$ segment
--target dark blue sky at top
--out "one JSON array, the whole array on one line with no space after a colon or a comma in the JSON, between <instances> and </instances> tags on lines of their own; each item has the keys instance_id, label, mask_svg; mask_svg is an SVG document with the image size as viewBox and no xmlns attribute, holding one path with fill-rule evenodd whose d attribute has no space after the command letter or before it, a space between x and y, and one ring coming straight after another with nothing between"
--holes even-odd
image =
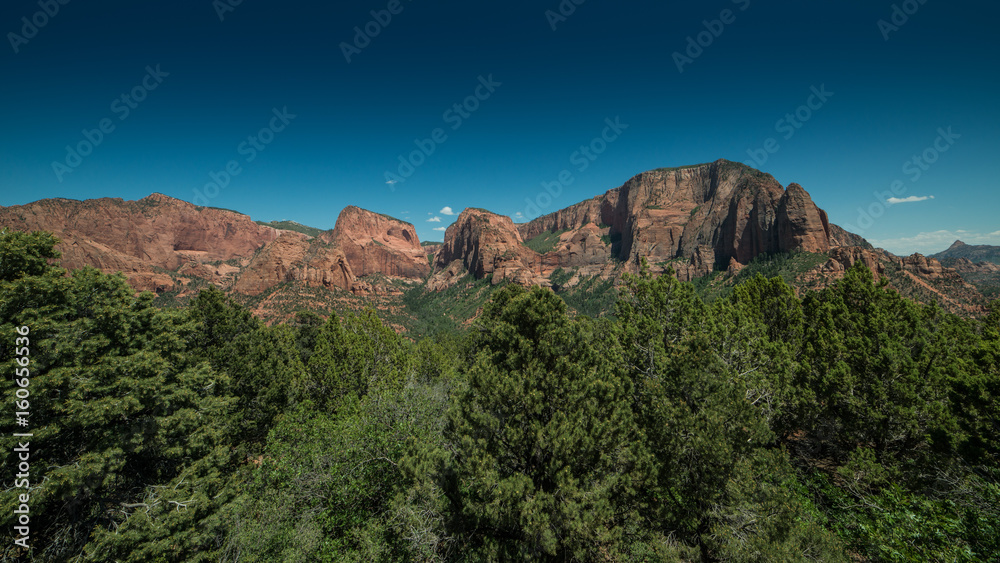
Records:
<instances>
[{"instance_id":1,"label":"dark blue sky at top","mask_svg":"<svg viewBox=\"0 0 1000 563\"><path fill-rule=\"evenodd\" d=\"M442 240L442 231L464 207L482 207L522 221L603 193L642 171L726 159L747 162L787 183L800 182L834 221L897 253L940 251L958 237L971 243L1000 244L1000 192L995 171L1000 142L998 4L990 2L808 1L621 2L586 0L553 29L545 10L559 11L560 1L402 2L389 23L347 62L342 50L389 0L368 0L324 6L314 2L246 0L219 18L212 0L121 2L70 0L15 52L10 40L40 9L38 1L6 0L0 8L0 77L0 205L21 204L47 197L139 199L153 192L245 213L258 220L290 220L330 229L343 206L356 205L413 222L422 240ZM476 94L481 77L500 83L460 119L446 110ZM102 123L115 127L79 162L68 156L66 146L88 148L85 132L100 128ZM918 9L886 39L877 21L891 21L894 6ZM675 59L700 32L706 46L679 71ZM141 88L148 66L170 74L149 91ZM237 171L216 194L209 185L233 160ZM595 141L615 119L628 126L610 142ZM261 151L243 143L274 123L281 131L264 133ZM398 165L429 138L411 173ZM145 99L127 110L120 97L138 87ZM604 150L590 158L575 153L584 145ZM286 125L272 117L285 108L293 116ZM824 103L812 95L812 88L833 93ZM928 199L890 205L887 197ZM934 163L906 163L924 152ZM790 128L785 115L808 117ZM707 41L706 20L719 34ZM731 23L713 24L728 9Z\"/></svg>"}]
</instances>

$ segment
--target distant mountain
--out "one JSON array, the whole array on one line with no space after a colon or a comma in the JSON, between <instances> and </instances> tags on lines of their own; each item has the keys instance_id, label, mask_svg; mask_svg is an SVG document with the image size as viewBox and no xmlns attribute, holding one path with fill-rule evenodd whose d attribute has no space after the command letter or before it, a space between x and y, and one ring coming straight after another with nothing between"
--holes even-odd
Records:
<instances>
[{"instance_id":1,"label":"distant mountain","mask_svg":"<svg viewBox=\"0 0 1000 563\"><path fill-rule=\"evenodd\" d=\"M654 275L673 270L681 280L696 280L706 296L725 294L736 280L757 273L780 275L797 288L819 288L839 278L853 263L862 262L901 293L916 300L940 302L946 309L967 315L980 313L986 298L954 269L919 255L903 258L875 249L864 239L829 222L827 215L798 183L783 187L772 176L738 163L721 160L708 164L644 172L605 193L522 224L483 209L466 208L447 229L442 243L420 243L413 224L352 206L344 208L331 231L321 231L290 221L262 223L236 212L197 206L156 193L136 202L109 198L83 201L52 199L0 209L0 228L53 231L61 240L62 266L72 269L90 265L106 271L121 271L136 289L155 291L161 304L183 303L209 284L221 287L269 322L287 320L299 309L324 313L374 306L397 330L466 323L500 282L547 286L563 296L572 309L594 317L611 311L616 287L624 273L638 273L645 265ZM960 266L968 269L972 263L962 259Z\"/></svg>"},{"instance_id":2,"label":"distant mountain","mask_svg":"<svg viewBox=\"0 0 1000 563\"><path fill-rule=\"evenodd\" d=\"M983 262L990 262L994 264L1000 264L1000 246L978 245L969 245L958 239L953 245L946 250L931 256L945 264L952 265L956 259L965 259L974 263Z\"/></svg>"},{"instance_id":3,"label":"distant mountain","mask_svg":"<svg viewBox=\"0 0 1000 563\"><path fill-rule=\"evenodd\" d=\"M968 245L961 241L956 241L950 248L933 256L943 264L956 270L969 283L977 287L986 298L993 299L1000 299L1000 246L978 245Z\"/></svg>"}]
</instances>

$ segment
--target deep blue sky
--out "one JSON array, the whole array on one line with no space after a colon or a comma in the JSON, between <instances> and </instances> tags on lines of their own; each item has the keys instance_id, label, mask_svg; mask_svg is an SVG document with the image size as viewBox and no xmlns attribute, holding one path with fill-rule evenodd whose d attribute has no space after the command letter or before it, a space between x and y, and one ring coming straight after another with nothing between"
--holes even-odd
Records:
<instances>
[{"instance_id":1,"label":"deep blue sky","mask_svg":"<svg viewBox=\"0 0 1000 563\"><path fill-rule=\"evenodd\" d=\"M390 0L345 1L325 8L313 2L246 0L220 18L212 1L69 1L25 43L13 37L41 9L38 1L4 0L0 13L5 42L0 48L0 205L22 204L46 197L139 199L153 192L243 212L262 220L287 219L331 229L341 208L351 204L413 221L422 240L439 240L454 217L441 212L475 206L510 215L552 211L603 192L644 170L729 159L747 162L756 150L759 167L783 183L800 182L836 222L897 253L940 251L955 239L1000 245L1000 191L995 170L1000 144L998 4L991 2L912 0L895 4L920 7L886 40L878 20L892 21L893 1L812 1L618 2L587 0L553 30L545 10L559 11L560 0L453 2L400 1L401 11L347 62L342 49ZM385 175L438 129L441 141L405 181L389 184ZM629 127L584 169L573 153L601 135L615 117ZM729 9L719 34L679 71L673 55ZM274 109L296 115L251 162L247 139L272 123ZM84 131L101 127L115 126L76 167L68 167L66 145L88 147ZM445 111L470 96L489 75L499 86L461 119ZM198 201L200 190L233 160L241 172L213 197ZM948 148L917 178L906 162L934 146ZM778 121L811 101L816 108L796 130ZM564 169L574 180L549 202L541 184L556 181ZM169 74L149 92L141 87L149 65ZM900 198L934 196L919 202L884 204L896 179ZM145 99L131 108L119 99L137 86ZM778 149L762 163L760 150L771 137ZM812 87L833 93L824 103L812 96ZM960 136L937 142L940 128ZM859 208L871 209L877 218L859 218ZM53 161L73 171L56 174Z\"/></svg>"}]
</instances>

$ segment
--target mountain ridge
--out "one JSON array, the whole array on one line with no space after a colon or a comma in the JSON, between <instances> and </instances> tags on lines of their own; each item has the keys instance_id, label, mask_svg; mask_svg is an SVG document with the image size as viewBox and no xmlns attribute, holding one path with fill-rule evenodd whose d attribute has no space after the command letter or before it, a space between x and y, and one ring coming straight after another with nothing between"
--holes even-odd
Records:
<instances>
[{"instance_id":1,"label":"mountain ridge","mask_svg":"<svg viewBox=\"0 0 1000 563\"><path fill-rule=\"evenodd\" d=\"M791 253L806 253L826 257L821 265L802 275L802 286L822 284L838 278L852 264L861 260L879 275L893 276L906 285L910 275L930 298L954 302L954 309L972 311L983 298L952 269L943 267L935 258L916 255L904 259L875 248L863 238L829 222L828 216L797 182L784 187L771 175L739 163L721 160L706 164L650 170L635 175L617 188L523 223L481 208L467 207L447 229L441 244L421 244L412 223L350 205L341 210L333 229L312 233L278 228L235 211L198 206L157 192L134 202L111 197L92 200L47 199L20 206L0 207L0 226L21 230L50 230L59 237L64 266L72 270L88 264L106 271L122 271L135 289L182 296L194 293L207 282L235 294L270 299L276 288L289 287L346 292L350 296L391 301L416 286L439 293L466 278L567 289L594 278L616 283L624 273L638 273L645 263L654 275L672 270L686 282L720 271L732 277L760 257Z\"/></svg>"}]
</instances>

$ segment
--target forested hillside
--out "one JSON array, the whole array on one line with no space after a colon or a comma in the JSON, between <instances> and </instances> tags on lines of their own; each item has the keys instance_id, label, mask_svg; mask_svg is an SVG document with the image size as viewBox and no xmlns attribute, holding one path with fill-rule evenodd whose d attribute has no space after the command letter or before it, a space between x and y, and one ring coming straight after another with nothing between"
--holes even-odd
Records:
<instances>
[{"instance_id":1,"label":"forested hillside","mask_svg":"<svg viewBox=\"0 0 1000 563\"><path fill-rule=\"evenodd\" d=\"M56 241L49 233L1 232L0 237L0 361L4 367L3 491L3 561L463 561L996 561L1000 554L1000 301L984 319L966 319L904 299L857 262L839 282L800 297L780 278L751 277L707 304L691 285L668 275L625 275L612 317L569 316L565 302L550 290L509 285L497 290L469 329L432 332L416 342L403 338L371 312L325 318L306 312L287 324L268 326L213 286L182 308L158 309L150 292L136 295L124 278L87 267L70 274L49 264Z\"/></svg>"}]
</instances>

